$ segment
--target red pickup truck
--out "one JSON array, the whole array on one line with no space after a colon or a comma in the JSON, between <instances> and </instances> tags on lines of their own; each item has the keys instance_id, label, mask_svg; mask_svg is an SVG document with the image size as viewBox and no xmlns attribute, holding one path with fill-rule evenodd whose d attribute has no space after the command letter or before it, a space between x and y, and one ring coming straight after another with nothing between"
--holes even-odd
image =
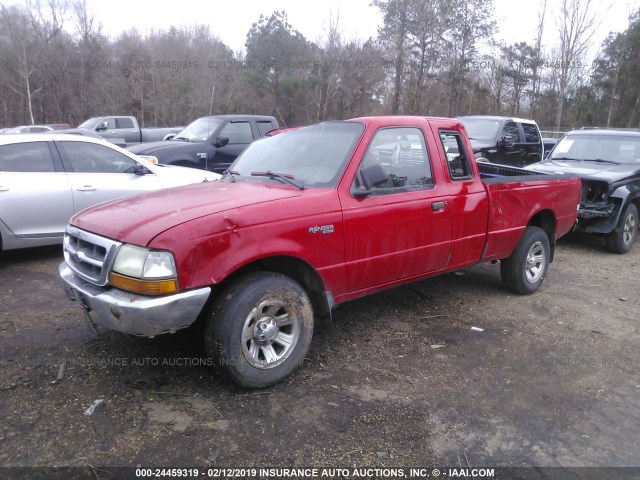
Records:
<instances>
[{"instance_id":1,"label":"red pickup truck","mask_svg":"<svg viewBox=\"0 0 640 480\"><path fill-rule=\"evenodd\" d=\"M65 260L59 271L68 296L79 301L90 321L105 328L136 335L153 336L185 328L201 320L206 350L221 372L243 387L260 388L281 381L301 363L310 344L315 322L330 323L332 308L338 304L408 282L448 272L480 262L499 260L503 285L519 294L529 294L540 288L552 260L555 241L574 227L580 192L579 178L540 174L504 166L476 164L464 127L453 119L414 117L372 117L327 122L256 141L240 156L220 180L127 198L87 209L71 219L64 241Z\"/></svg>"}]
</instances>

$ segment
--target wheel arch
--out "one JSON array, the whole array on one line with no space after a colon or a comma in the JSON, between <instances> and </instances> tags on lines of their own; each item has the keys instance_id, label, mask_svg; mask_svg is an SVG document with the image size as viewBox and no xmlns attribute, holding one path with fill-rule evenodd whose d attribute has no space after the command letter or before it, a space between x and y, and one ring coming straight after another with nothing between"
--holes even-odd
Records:
<instances>
[{"instance_id":1,"label":"wheel arch","mask_svg":"<svg viewBox=\"0 0 640 480\"><path fill-rule=\"evenodd\" d=\"M550 262L552 262L554 257L556 238L555 234L557 225L557 220L553 211L546 209L538 212L531 218L527 224L527 226L533 226L538 227L545 231L549 239L549 243L551 248L550 255Z\"/></svg>"},{"instance_id":2,"label":"wheel arch","mask_svg":"<svg viewBox=\"0 0 640 480\"><path fill-rule=\"evenodd\" d=\"M323 280L317 271L308 263L297 257L280 255L267 257L255 260L239 268L226 277L221 283L215 286L215 290L223 289L240 277L248 273L256 271L265 271L279 273L289 277L296 281L308 294L314 310L314 315L318 317L331 317L331 310L333 306L333 298L331 292L326 292Z\"/></svg>"}]
</instances>

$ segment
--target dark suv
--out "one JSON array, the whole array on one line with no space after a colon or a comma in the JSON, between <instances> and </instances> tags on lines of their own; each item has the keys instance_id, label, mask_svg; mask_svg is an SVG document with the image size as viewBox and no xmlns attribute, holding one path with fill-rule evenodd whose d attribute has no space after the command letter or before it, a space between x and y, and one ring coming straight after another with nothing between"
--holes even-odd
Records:
<instances>
[{"instance_id":1,"label":"dark suv","mask_svg":"<svg viewBox=\"0 0 640 480\"><path fill-rule=\"evenodd\" d=\"M567 133L558 143L547 158L539 164L530 166L529 169L540 172L572 174L581 177L583 186L581 203L579 209L578 229L586 232L605 235L608 249L616 253L626 253L631 249L638 230L638 210L640 206L640 131L601 129L583 129Z\"/></svg>"},{"instance_id":2,"label":"dark suv","mask_svg":"<svg viewBox=\"0 0 640 480\"><path fill-rule=\"evenodd\" d=\"M492 163L521 167L540 161L543 157L544 149L539 129L535 121L511 117L491 116L464 116L456 118L462 122L469 136L477 159L483 158Z\"/></svg>"}]
</instances>

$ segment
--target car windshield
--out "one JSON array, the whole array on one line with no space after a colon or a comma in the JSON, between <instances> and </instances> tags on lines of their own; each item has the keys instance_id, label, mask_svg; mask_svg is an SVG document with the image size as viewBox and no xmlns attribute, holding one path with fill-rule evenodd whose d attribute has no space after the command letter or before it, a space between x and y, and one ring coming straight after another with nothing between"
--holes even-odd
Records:
<instances>
[{"instance_id":1,"label":"car windshield","mask_svg":"<svg viewBox=\"0 0 640 480\"><path fill-rule=\"evenodd\" d=\"M458 119L462 122L470 138L474 140L491 142L496 138L499 129L502 123L501 121L492 119L465 118Z\"/></svg>"},{"instance_id":2,"label":"car windshield","mask_svg":"<svg viewBox=\"0 0 640 480\"><path fill-rule=\"evenodd\" d=\"M268 173L282 175L303 187L335 187L364 130L364 125L358 122L327 122L261 139L253 143L238 157L229 170L237 178L257 182L280 183L289 183L275 175L264 175Z\"/></svg>"},{"instance_id":3,"label":"car windshield","mask_svg":"<svg viewBox=\"0 0 640 480\"><path fill-rule=\"evenodd\" d=\"M190 124L174 137L175 140L186 140L192 142L197 142L206 141L222 122L222 120L208 117L204 117L196 120Z\"/></svg>"},{"instance_id":4,"label":"car windshield","mask_svg":"<svg viewBox=\"0 0 640 480\"><path fill-rule=\"evenodd\" d=\"M640 165L640 135L623 135L615 134L611 135L601 134L595 134L591 135L567 135L560 140L551 153L549 159L554 160L573 159L587 161L606 161L619 163Z\"/></svg>"}]
</instances>

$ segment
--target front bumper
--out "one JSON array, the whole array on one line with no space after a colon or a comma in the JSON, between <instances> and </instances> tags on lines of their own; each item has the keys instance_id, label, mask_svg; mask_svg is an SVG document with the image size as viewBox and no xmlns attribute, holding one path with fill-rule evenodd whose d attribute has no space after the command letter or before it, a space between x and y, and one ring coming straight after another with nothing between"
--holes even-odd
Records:
<instances>
[{"instance_id":1,"label":"front bumper","mask_svg":"<svg viewBox=\"0 0 640 480\"><path fill-rule=\"evenodd\" d=\"M209 297L211 289L207 287L175 294L155 297L136 294L113 288L99 287L80 278L64 262L58 267L63 288L70 299L78 300L92 324L108 329L133 335L150 337L166 333L171 333L189 326L195 322Z\"/></svg>"}]
</instances>

